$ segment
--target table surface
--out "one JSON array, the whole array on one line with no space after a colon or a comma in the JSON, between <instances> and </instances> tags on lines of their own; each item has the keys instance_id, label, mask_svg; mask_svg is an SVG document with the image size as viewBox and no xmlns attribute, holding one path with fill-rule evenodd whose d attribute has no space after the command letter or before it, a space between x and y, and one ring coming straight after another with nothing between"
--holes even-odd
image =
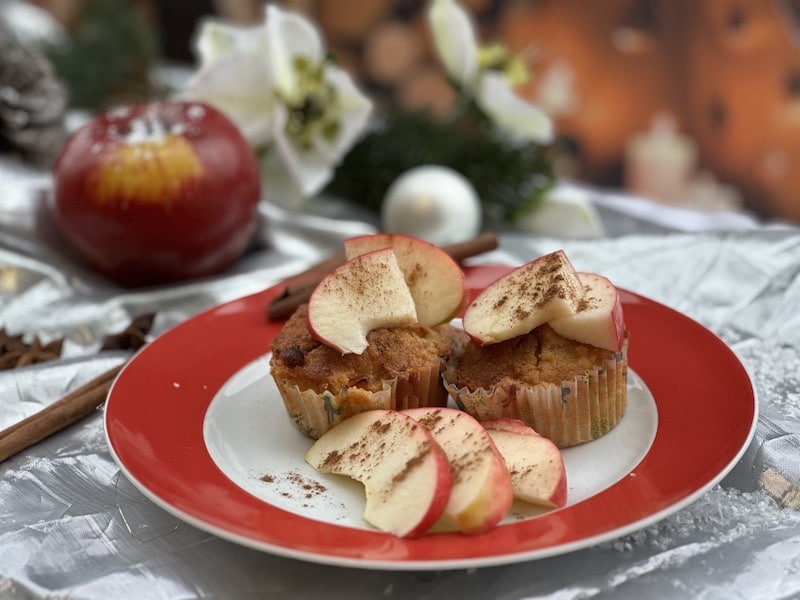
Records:
<instances>
[{"instance_id":1,"label":"table surface","mask_svg":"<svg viewBox=\"0 0 800 600\"><path fill-rule=\"evenodd\" d=\"M499 249L470 262L515 265L562 247L578 269L602 272L620 286L672 307L704 325L726 342L752 375L761 413L754 441L730 475L689 506L637 532L573 553L510 565L461 570L425 571L358 570L282 558L226 541L178 519L148 500L121 472L106 447L102 410L2 463L0 487L0 598L237 598L270 596L315 598L424 598L466 596L473 598L637 598L641 597L786 598L800 594L800 363L800 232L793 227L761 225L742 215L705 215L650 205L639 200L591 192L608 235L587 240L536 237L519 231L501 232ZM0 163L0 323L11 333L66 338L61 361L0 372L0 428L7 427L128 356L124 353L98 350L103 336L124 328L135 314L156 312L152 335L160 334L205 309L266 288L326 257L347 236L376 230L374 223L332 200L296 215L265 205L256 245L231 271L211 279L133 291L120 289L70 261L45 214L49 177L8 162Z\"/></svg>"}]
</instances>

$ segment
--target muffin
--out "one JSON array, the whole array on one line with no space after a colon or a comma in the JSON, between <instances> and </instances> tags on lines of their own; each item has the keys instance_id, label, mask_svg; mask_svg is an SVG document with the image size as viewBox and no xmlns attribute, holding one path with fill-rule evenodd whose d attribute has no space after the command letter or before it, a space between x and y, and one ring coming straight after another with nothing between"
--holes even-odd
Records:
<instances>
[{"instance_id":1,"label":"muffin","mask_svg":"<svg viewBox=\"0 0 800 600\"><path fill-rule=\"evenodd\" d=\"M627 397L627 333L620 351L608 350L563 337L545 323L526 334L497 343L480 346L471 341L464 344L456 360L443 374L446 388L459 407L480 421L504 417L520 419L561 448L577 445L599 438L616 426L625 412Z\"/></svg>"},{"instance_id":2,"label":"muffin","mask_svg":"<svg viewBox=\"0 0 800 600\"><path fill-rule=\"evenodd\" d=\"M312 439L316 439L339 422L359 412L374 409L402 409L423 406L445 406L448 397L440 376L453 353L454 331L449 324L432 327L418 325L374 329L367 334L368 346L361 354L343 353L313 337L307 326L308 304L303 304L293 313L271 344L270 370L288 413L297 428Z\"/></svg>"},{"instance_id":3,"label":"muffin","mask_svg":"<svg viewBox=\"0 0 800 600\"><path fill-rule=\"evenodd\" d=\"M576 272L565 253L560 250L540 257L511 271L488 286L473 300L464 313L463 327L470 339L460 351L455 364L443 374L448 391L461 408L480 420L507 417L520 419L562 448L594 440L610 431L622 419L627 403L627 336L621 300L617 289L608 279L598 274Z\"/></svg>"}]
</instances>

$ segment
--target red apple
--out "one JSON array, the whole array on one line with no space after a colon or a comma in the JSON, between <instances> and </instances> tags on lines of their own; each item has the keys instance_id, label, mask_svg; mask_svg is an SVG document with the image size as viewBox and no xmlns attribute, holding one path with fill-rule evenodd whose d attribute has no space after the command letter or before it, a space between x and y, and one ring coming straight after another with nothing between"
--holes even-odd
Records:
<instances>
[{"instance_id":1,"label":"red apple","mask_svg":"<svg viewBox=\"0 0 800 600\"><path fill-rule=\"evenodd\" d=\"M64 146L54 167L54 221L67 243L88 266L125 286L147 285L210 275L226 270L245 250L255 229L260 188L259 166L253 151L234 124L219 111L203 103L174 101L137 105L101 114L76 131Z\"/></svg>"}]
</instances>

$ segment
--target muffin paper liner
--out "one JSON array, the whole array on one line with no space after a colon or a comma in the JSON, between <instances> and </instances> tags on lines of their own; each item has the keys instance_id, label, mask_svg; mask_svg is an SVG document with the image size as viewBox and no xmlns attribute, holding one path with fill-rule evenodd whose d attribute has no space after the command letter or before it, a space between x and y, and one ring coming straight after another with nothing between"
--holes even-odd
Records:
<instances>
[{"instance_id":1,"label":"muffin paper liner","mask_svg":"<svg viewBox=\"0 0 800 600\"><path fill-rule=\"evenodd\" d=\"M357 413L374 409L387 409L402 410L408 408L431 406L446 406L448 396L441 379L439 364L434 367L420 370L405 376L383 381L381 390L373 392L356 386L343 387L338 393L330 390L319 392L310 389L302 390L290 380L275 381L288 413L297 428L312 439L317 439L336 424Z\"/></svg>"},{"instance_id":2,"label":"muffin paper liner","mask_svg":"<svg viewBox=\"0 0 800 600\"><path fill-rule=\"evenodd\" d=\"M560 385L552 383L532 385L518 381L498 384L489 389L479 388L471 391L466 387L460 387L453 380L453 369L447 369L443 375L445 387L458 406L480 421L501 418L511 418L520 419L561 448L577 445L599 438L615 427L624 414L627 400L627 339L622 350L604 364L572 379L562 381Z\"/></svg>"}]
</instances>

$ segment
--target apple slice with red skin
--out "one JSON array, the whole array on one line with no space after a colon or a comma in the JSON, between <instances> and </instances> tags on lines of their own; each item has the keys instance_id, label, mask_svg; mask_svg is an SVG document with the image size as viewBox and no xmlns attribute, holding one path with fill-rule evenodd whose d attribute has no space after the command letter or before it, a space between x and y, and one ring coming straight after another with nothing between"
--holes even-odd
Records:
<instances>
[{"instance_id":1,"label":"apple slice with red skin","mask_svg":"<svg viewBox=\"0 0 800 600\"><path fill-rule=\"evenodd\" d=\"M503 459L485 428L475 419L466 412L452 408L432 407L421 407L401 411L415 419L429 431L447 456L452 473L452 488L449 501L443 515L443 522L456 528L466 534L477 534L495 527L508 512L513 501L511 479Z\"/></svg>"},{"instance_id":2,"label":"apple slice with red skin","mask_svg":"<svg viewBox=\"0 0 800 600\"><path fill-rule=\"evenodd\" d=\"M307 322L310 333L319 340L343 353L361 354L368 346L367 333L376 328L412 325L417 322L415 304L393 250L389 247L360 255L346 262L324 278L314 290L309 300Z\"/></svg>"},{"instance_id":3,"label":"apple slice with red skin","mask_svg":"<svg viewBox=\"0 0 800 600\"><path fill-rule=\"evenodd\" d=\"M567 477L562 455L558 447L550 440L540 434L520 420L508 418L501 418L482 422L483 426L491 437L504 460L510 475L514 497L526 502L553 508L563 507L567 500Z\"/></svg>"},{"instance_id":4,"label":"apple slice with red skin","mask_svg":"<svg viewBox=\"0 0 800 600\"><path fill-rule=\"evenodd\" d=\"M389 247L394 249L399 264L415 302L419 324L427 326L435 326L449 321L461 313L468 303L469 295L466 287L464 274L457 262L446 252L433 244L407 235L384 233L358 236L345 240L344 244L346 257L350 258L376 249Z\"/></svg>"},{"instance_id":5,"label":"apple slice with red skin","mask_svg":"<svg viewBox=\"0 0 800 600\"><path fill-rule=\"evenodd\" d=\"M427 429L411 417L398 411L384 410L373 410L359 413L341 422L321 436L307 451L304 459L319 472L345 475L364 484L366 500L363 516L366 521L378 529L403 537L416 537L425 533L440 517L448 504L451 488L451 473L447 457Z\"/></svg>"},{"instance_id":6,"label":"apple slice with red skin","mask_svg":"<svg viewBox=\"0 0 800 600\"><path fill-rule=\"evenodd\" d=\"M622 304L617 289L610 280L598 274L582 272L578 274L584 289L584 294L574 315L551 320L549 324L553 330L564 337L577 341L613 351L621 350L624 338L625 328Z\"/></svg>"},{"instance_id":7,"label":"apple slice with red skin","mask_svg":"<svg viewBox=\"0 0 800 600\"><path fill-rule=\"evenodd\" d=\"M499 342L528 333L535 328L554 319L571 315L576 312L583 294L583 285L564 251L560 250L540 257L513 270L485 288L466 309L463 320L464 330L477 344L481 345Z\"/></svg>"}]
</instances>

